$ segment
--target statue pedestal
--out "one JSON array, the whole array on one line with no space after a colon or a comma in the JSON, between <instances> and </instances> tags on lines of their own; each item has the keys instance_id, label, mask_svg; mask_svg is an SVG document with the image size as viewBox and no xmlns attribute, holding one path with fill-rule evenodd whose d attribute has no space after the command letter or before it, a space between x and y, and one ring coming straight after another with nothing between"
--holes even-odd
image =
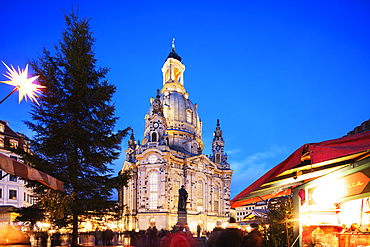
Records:
<instances>
[{"instance_id":1,"label":"statue pedestal","mask_svg":"<svg viewBox=\"0 0 370 247\"><path fill-rule=\"evenodd\" d=\"M183 231L185 227L185 231L189 231L189 229L187 221L187 211L185 210L179 210L178 213L178 218L177 222L175 226L175 231Z\"/></svg>"}]
</instances>

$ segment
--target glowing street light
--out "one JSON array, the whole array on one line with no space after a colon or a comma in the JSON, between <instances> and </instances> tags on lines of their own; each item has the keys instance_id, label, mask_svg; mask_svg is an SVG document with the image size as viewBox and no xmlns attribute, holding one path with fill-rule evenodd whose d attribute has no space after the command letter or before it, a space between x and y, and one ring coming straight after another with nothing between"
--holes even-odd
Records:
<instances>
[{"instance_id":1,"label":"glowing street light","mask_svg":"<svg viewBox=\"0 0 370 247\"><path fill-rule=\"evenodd\" d=\"M19 104L23 98L24 96L27 101L26 95L31 101L35 101L38 105L39 104L37 100L36 99L38 93L41 93L41 88L45 88L45 86L33 83L38 77L39 76L30 77L32 78L27 78L28 72L28 63L23 71L18 66L18 72L11 64L11 67L7 66L2 60L2 62L8 70L4 76L11 80L5 81L0 81L0 82L11 85L16 87L2 100L1 99L0 105L4 101L12 94L16 91L18 90L19 92Z\"/></svg>"}]
</instances>

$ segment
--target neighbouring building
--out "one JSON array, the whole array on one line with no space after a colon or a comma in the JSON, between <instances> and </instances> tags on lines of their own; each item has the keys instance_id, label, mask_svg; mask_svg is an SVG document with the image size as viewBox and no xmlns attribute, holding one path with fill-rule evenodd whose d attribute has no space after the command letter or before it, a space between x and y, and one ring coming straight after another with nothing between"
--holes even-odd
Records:
<instances>
[{"instance_id":1,"label":"neighbouring building","mask_svg":"<svg viewBox=\"0 0 370 247\"><path fill-rule=\"evenodd\" d=\"M225 143L221 129L219 120L217 120L212 145L212 154L208 155L203 154L204 145L202 139L202 123L198 114L198 106L191 101L184 85L184 75L185 67L180 56L176 52L173 45L172 50L169 54L162 68L163 78L163 88L157 91L156 97L151 99L149 110L145 117L144 137L142 142L136 140L132 132L126 152L126 158L121 171L131 170L132 177L127 186L121 190L119 194L120 203L125 206L124 215L122 223L125 230L140 229L147 229L150 225L170 230L177 223L178 191L183 184L188 194L188 198L186 207L188 224L191 231L195 232L198 224L202 226L203 230L212 230L218 220L226 221L230 214L230 185L233 172L230 168L225 151Z\"/></svg>"},{"instance_id":2,"label":"neighbouring building","mask_svg":"<svg viewBox=\"0 0 370 247\"><path fill-rule=\"evenodd\" d=\"M30 206L34 203L34 199L32 195L32 190L25 187L25 181L14 175L9 174L4 171L0 169L0 225L5 223L6 224L11 222L13 217L10 211L13 207L17 207L17 208ZM13 159L21 162L19 155L13 153L8 150L9 147L24 149L26 151L28 151L28 143L23 140L23 135L15 132L11 129L8 122L0 119L0 153L4 155Z\"/></svg>"}]
</instances>

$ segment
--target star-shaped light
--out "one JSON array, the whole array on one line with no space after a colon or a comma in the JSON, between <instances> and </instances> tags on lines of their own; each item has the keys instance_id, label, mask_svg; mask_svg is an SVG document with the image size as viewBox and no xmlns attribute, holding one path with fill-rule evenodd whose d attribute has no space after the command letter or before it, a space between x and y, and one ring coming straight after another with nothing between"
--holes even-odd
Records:
<instances>
[{"instance_id":1,"label":"star-shaped light","mask_svg":"<svg viewBox=\"0 0 370 247\"><path fill-rule=\"evenodd\" d=\"M33 83L38 77L39 76L30 77L32 78L27 78L28 72L28 63L23 71L18 66L18 72L11 64L11 67L7 66L2 60L2 62L8 70L4 76L11 80L6 81L2 81L0 82L8 84L16 87L13 90L7 97L9 96L17 90L19 91L19 104L23 98L24 96L27 102L27 100L26 95L31 101L35 101L38 105L39 104L37 100L36 99L38 93L41 93L41 88L45 88L45 86Z\"/></svg>"}]
</instances>

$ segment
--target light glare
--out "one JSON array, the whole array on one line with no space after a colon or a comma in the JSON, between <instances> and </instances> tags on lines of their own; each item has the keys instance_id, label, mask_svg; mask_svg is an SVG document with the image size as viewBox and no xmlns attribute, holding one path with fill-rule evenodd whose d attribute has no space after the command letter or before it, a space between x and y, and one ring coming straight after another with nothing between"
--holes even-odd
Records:
<instances>
[{"instance_id":1,"label":"light glare","mask_svg":"<svg viewBox=\"0 0 370 247\"><path fill-rule=\"evenodd\" d=\"M19 92L19 104L23 98L24 96L27 102L27 100L26 95L32 102L34 101L38 104L39 104L37 100L36 101L37 94L41 93L41 88L45 88L45 86L33 83L38 77L39 76L30 77L32 78L27 78L28 72L28 63L23 71L18 66L18 72L12 65L8 66L2 61L3 65L9 70L5 73L7 74L2 74L10 80L6 81L0 81L3 83L11 85L16 87L14 91L18 90Z\"/></svg>"}]
</instances>

